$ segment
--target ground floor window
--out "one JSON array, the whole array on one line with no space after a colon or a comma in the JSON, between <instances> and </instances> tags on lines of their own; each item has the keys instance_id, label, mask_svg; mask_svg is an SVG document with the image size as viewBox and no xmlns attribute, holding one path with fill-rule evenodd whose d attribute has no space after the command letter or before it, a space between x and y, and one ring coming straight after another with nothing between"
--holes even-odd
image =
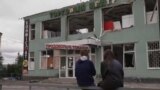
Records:
<instances>
[{"instance_id":1,"label":"ground floor window","mask_svg":"<svg viewBox=\"0 0 160 90\"><path fill-rule=\"evenodd\" d=\"M59 71L59 77L66 77L70 78L75 77L75 64L78 59L79 61L80 55L81 50L77 50L79 49L75 50L69 49L70 50L61 49L57 50L51 49L53 50L44 50L40 52L41 61L40 62L40 69L46 69L44 70L53 69L58 69ZM95 50L93 47L92 49L90 49L89 59L93 61L94 64L96 61L96 57Z\"/></svg>"},{"instance_id":2,"label":"ground floor window","mask_svg":"<svg viewBox=\"0 0 160 90\"><path fill-rule=\"evenodd\" d=\"M135 67L135 45L133 44L124 44L124 64L126 65L123 65L127 68L131 67L131 68Z\"/></svg>"},{"instance_id":3,"label":"ground floor window","mask_svg":"<svg viewBox=\"0 0 160 90\"><path fill-rule=\"evenodd\" d=\"M54 62L55 64L53 57L53 50L48 50L44 51L41 51L41 69L54 69Z\"/></svg>"},{"instance_id":4,"label":"ground floor window","mask_svg":"<svg viewBox=\"0 0 160 90\"><path fill-rule=\"evenodd\" d=\"M104 51L108 49L112 51L113 51L114 54L116 59L126 68L131 68L135 67L135 44L134 43L131 43L127 44L117 44L104 46Z\"/></svg>"},{"instance_id":5,"label":"ground floor window","mask_svg":"<svg viewBox=\"0 0 160 90\"><path fill-rule=\"evenodd\" d=\"M29 55L28 70L35 70L35 61L34 52L30 52Z\"/></svg>"},{"instance_id":6,"label":"ground floor window","mask_svg":"<svg viewBox=\"0 0 160 90\"><path fill-rule=\"evenodd\" d=\"M160 68L160 45L158 41L154 41L156 42L148 42L147 44L148 52L148 56L149 68Z\"/></svg>"}]
</instances>

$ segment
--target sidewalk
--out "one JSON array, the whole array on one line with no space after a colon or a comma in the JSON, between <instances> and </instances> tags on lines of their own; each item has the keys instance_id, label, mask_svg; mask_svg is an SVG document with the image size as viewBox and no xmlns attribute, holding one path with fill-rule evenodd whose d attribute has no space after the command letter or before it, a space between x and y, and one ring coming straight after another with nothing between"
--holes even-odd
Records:
<instances>
[{"instance_id":1,"label":"sidewalk","mask_svg":"<svg viewBox=\"0 0 160 90\"><path fill-rule=\"evenodd\" d=\"M44 85L48 85L53 86L51 85L55 86L54 85L62 86L60 85L67 86L77 86L76 80L74 79L48 79L46 80L35 82L32 83L38 84L43 86ZM155 89L160 90L160 83L145 83L131 82L124 82L124 87L127 88L136 88L151 89ZM0 83L4 84L17 85L17 86L20 85L25 85L26 83L26 85L30 83L29 81L0 81Z\"/></svg>"},{"instance_id":2,"label":"sidewalk","mask_svg":"<svg viewBox=\"0 0 160 90\"><path fill-rule=\"evenodd\" d=\"M160 90L160 83L143 83L129 82L125 82L124 85L124 87L129 88L140 88L151 89L155 89Z\"/></svg>"},{"instance_id":3,"label":"sidewalk","mask_svg":"<svg viewBox=\"0 0 160 90\"><path fill-rule=\"evenodd\" d=\"M124 87L127 88L139 88L152 89L156 89L160 90L160 83L147 83L133 82L124 82ZM56 79L50 78L50 79L42 81L39 82L42 83L48 84L46 83L50 84L49 83L51 84L55 83L56 85L58 83L62 85L65 84L77 85L76 80L74 79ZM100 82L98 81L100 80L96 80L96 83Z\"/></svg>"}]
</instances>

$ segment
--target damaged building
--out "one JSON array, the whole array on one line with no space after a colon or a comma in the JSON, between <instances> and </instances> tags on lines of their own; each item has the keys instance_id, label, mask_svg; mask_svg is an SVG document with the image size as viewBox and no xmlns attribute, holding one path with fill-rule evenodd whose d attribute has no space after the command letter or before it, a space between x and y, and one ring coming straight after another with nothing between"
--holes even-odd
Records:
<instances>
[{"instance_id":1,"label":"damaged building","mask_svg":"<svg viewBox=\"0 0 160 90\"><path fill-rule=\"evenodd\" d=\"M68 78L75 78L75 63L80 56L80 51L87 48L90 52L90 58L94 63L97 73L97 78L100 74L100 64L103 59L104 50L109 49L113 51L117 60L119 60L123 66L126 78L130 77L141 78L160 78L160 43L159 4L159 0L91 0L87 2L78 3L78 4L40 13L24 17L25 24L24 35L24 52L25 64L27 61L28 65L24 64L23 71L24 75L34 77L45 77Z\"/></svg>"}]
</instances>

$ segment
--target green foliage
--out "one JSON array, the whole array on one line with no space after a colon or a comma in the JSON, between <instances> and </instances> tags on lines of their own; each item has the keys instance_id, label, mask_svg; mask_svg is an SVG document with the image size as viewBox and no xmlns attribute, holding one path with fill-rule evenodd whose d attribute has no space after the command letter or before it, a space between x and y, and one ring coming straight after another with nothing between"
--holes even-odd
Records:
<instances>
[{"instance_id":1,"label":"green foliage","mask_svg":"<svg viewBox=\"0 0 160 90\"><path fill-rule=\"evenodd\" d=\"M0 72L0 77L15 77L23 75L22 74L22 66L23 60L23 56L22 56L18 54L17 58L16 59L17 63L15 64L9 64L8 63L7 68L2 67L2 70Z\"/></svg>"}]
</instances>

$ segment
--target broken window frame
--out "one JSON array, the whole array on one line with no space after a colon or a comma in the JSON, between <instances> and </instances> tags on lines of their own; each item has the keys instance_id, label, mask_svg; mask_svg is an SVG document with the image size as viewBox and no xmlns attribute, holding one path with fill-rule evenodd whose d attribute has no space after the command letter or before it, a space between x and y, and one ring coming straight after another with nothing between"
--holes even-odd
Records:
<instances>
[{"instance_id":1,"label":"broken window frame","mask_svg":"<svg viewBox=\"0 0 160 90\"><path fill-rule=\"evenodd\" d=\"M151 53L155 52L153 53L158 52L160 53L160 42L159 41L150 41L148 42L147 43L147 57L148 61L147 59L148 63L148 69L160 69L160 60L158 61L159 63L157 64L156 62L152 63L154 65L152 66L150 66L150 62L149 53ZM158 48L153 48L149 49L149 43L156 43L157 42L158 44ZM153 66L156 65L158 66Z\"/></svg>"},{"instance_id":2,"label":"broken window frame","mask_svg":"<svg viewBox=\"0 0 160 90\"><path fill-rule=\"evenodd\" d=\"M136 54L135 47L135 43L129 43L127 44L123 44L123 67L127 69L132 69L136 67ZM132 59L135 61L132 61L133 66L126 66L126 59L125 61L126 57L125 59L125 54L131 54L132 52L133 56ZM133 44L134 45L133 50L127 50L126 52L125 46L130 44Z\"/></svg>"},{"instance_id":3,"label":"broken window frame","mask_svg":"<svg viewBox=\"0 0 160 90\"><path fill-rule=\"evenodd\" d=\"M146 0L144 0L144 4L145 10L144 9L145 15L145 24L154 24L158 23L158 18L159 13L158 4L158 0L155 0L155 5L153 6L153 10L149 11L151 10L147 11ZM152 22L154 21L151 20L157 20L157 21ZM148 15L152 14L151 15L151 16ZM154 17L155 17L155 18L154 19ZM157 16L157 19L156 18Z\"/></svg>"},{"instance_id":4,"label":"broken window frame","mask_svg":"<svg viewBox=\"0 0 160 90\"><path fill-rule=\"evenodd\" d=\"M68 35L72 35L81 34L85 34L89 33L94 32L94 12L92 11L88 11L90 12L87 12L76 14L71 15L67 17L67 27ZM70 26L70 19L72 18L76 19L74 18L81 17L85 17L82 15L87 14L88 15L89 14L90 15L89 18L90 16L93 20L93 28L90 32L89 30L91 30L86 27L79 29L75 28L75 30L73 30L73 34L72 32L71 34L72 30ZM87 29L87 32L81 33L83 32L77 30L81 30L85 30L83 29ZM85 24L84 26L86 26ZM73 22L73 21L72 20L72 22Z\"/></svg>"},{"instance_id":5,"label":"broken window frame","mask_svg":"<svg viewBox=\"0 0 160 90\"><path fill-rule=\"evenodd\" d=\"M42 22L42 24L41 37L43 39L47 39L52 38L61 37L61 18L57 18L55 19L47 20ZM51 30L45 29L45 23L49 22L47 23L51 22L49 23L54 22L59 22L59 31L56 32L55 30ZM45 33L45 31L46 31L46 32Z\"/></svg>"},{"instance_id":6,"label":"broken window frame","mask_svg":"<svg viewBox=\"0 0 160 90\"><path fill-rule=\"evenodd\" d=\"M115 8L119 8L122 7L122 6L115 6L115 7L111 7L111 8L103 8L103 10L102 10L102 17L103 17L103 19L102 19L103 21L102 21L102 27L104 31L107 31L107 32L119 31L119 30L123 30L123 29L131 28L135 26L134 12L133 12L133 5L132 4L123 5L123 6L128 6L129 7L130 6L131 7L131 11L130 11L131 13L130 14L124 14L124 15L122 15L122 16L120 15L121 17L120 17L120 20L112 20L113 21L113 25L117 25L118 24L118 26L116 28L114 27L115 29L112 30L106 30L104 29L104 22L105 22L105 18L104 18L106 15L104 15L104 12L106 11L108 13L114 10ZM133 25L130 25L130 26L123 26L123 19L122 16L127 17L127 15L128 15L128 19L130 17L131 20L133 18L133 22L131 22L131 24L133 23ZM104 10L107 9L107 10ZM107 11L107 10L109 10ZM111 16L111 15L110 15ZM114 18L115 19L115 18ZM107 21L107 20L106 20Z\"/></svg>"}]
</instances>

